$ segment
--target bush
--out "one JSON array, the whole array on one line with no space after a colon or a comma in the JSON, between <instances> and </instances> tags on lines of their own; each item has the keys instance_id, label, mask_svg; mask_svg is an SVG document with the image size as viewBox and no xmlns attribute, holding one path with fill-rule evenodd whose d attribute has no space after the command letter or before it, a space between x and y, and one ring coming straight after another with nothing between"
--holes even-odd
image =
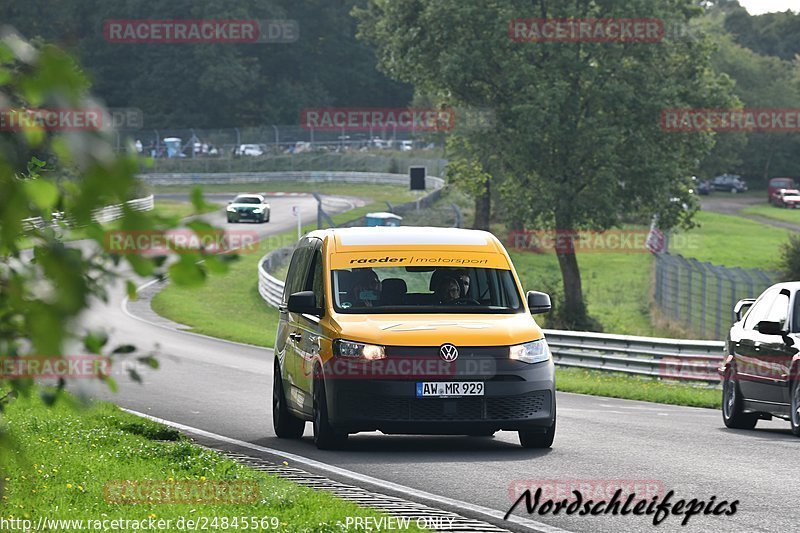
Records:
<instances>
[{"instance_id":1,"label":"bush","mask_svg":"<svg viewBox=\"0 0 800 533\"><path fill-rule=\"evenodd\" d=\"M780 270L782 281L791 281L800 280L800 235L790 235L789 240L781 249L780 260Z\"/></svg>"}]
</instances>

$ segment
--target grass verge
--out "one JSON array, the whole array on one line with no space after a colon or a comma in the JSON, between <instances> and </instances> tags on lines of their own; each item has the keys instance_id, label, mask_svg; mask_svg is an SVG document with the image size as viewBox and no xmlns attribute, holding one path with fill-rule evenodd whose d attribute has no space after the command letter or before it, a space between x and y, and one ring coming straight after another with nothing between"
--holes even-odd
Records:
<instances>
[{"instance_id":1,"label":"grass verge","mask_svg":"<svg viewBox=\"0 0 800 533\"><path fill-rule=\"evenodd\" d=\"M796 209L778 208L771 205L763 204L765 205L752 206L741 209L741 213L747 215L754 215L775 220L796 224L800 227L800 210Z\"/></svg>"},{"instance_id":2,"label":"grass verge","mask_svg":"<svg viewBox=\"0 0 800 533\"><path fill-rule=\"evenodd\" d=\"M50 520L171 520L171 526L160 529L178 532L177 521L182 518L200 521L204 517L208 518L209 530L245 529L241 517L265 518L270 526L256 530L278 529L285 531L342 531L345 516L381 516L381 514L338 499L325 492L316 492L276 477L249 469L216 453L197 447L173 430L123 412L111 404L98 402L85 409L77 409L68 395L49 409L35 396L12 401L4 416L10 436L16 443L16 453L4 472L0 516L5 519L28 519L35 525L41 517ZM197 503L185 504L143 503L137 504L108 502L104 488L108 482L122 480L196 483L201 486L216 482L248 482L257 497L245 503ZM45 531L81 531L75 524L52 524ZM232 521L238 517L241 525L232 528ZM222 527L225 517L231 527ZM219 526L210 527L215 517Z\"/></svg>"},{"instance_id":3,"label":"grass verge","mask_svg":"<svg viewBox=\"0 0 800 533\"><path fill-rule=\"evenodd\" d=\"M651 378L573 368L557 368L557 390L561 391L666 404L717 409L721 408L721 389L706 386L664 382Z\"/></svg>"},{"instance_id":4,"label":"grass verge","mask_svg":"<svg viewBox=\"0 0 800 533\"><path fill-rule=\"evenodd\" d=\"M700 227L684 232L680 232L671 238L670 252L712 263L731 267L758 268L770 270L777 268L780 247L787 241L790 231L774 227L738 216L707 212L699 212L695 219Z\"/></svg>"},{"instance_id":5,"label":"grass verge","mask_svg":"<svg viewBox=\"0 0 800 533\"><path fill-rule=\"evenodd\" d=\"M174 218L183 218L197 214L204 214L216 211L222 208L222 204L207 202L202 211L196 212L194 206L189 202L184 202L167 199L156 199L154 206L154 213L160 216Z\"/></svg>"}]
</instances>

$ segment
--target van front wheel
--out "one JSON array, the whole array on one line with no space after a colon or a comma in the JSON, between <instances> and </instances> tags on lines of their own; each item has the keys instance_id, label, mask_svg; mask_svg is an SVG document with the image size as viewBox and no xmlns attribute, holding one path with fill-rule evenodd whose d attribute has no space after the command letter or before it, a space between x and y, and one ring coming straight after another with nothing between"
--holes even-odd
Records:
<instances>
[{"instance_id":1,"label":"van front wheel","mask_svg":"<svg viewBox=\"0 0 800 533\"><path fill-rule=\"evenodd\" d=\"M288 409L285 398L280 371L277 362L274 368L273 391L273 428L278 438L291 439L297 439L303 436L305 426L305 421L294 416Z\"/></svg>"},{"instance_id":2,"label":"van front wheel","mask_svg":"<svg viewBox=\"0 0 800 533\"><path fill-rule=\"evenodd\" d=\"M522 430L518 431L520 444L523 448L538 449L550 448L553 444L556 428L556 415L555 407L554 405L553 418L553 424L543 432L540 430L538 431Z\"/></svg>"},{"instance_id":3,"label":"van front wheel","mask_svg":"<svg viewBox=\"0 0 800 533\"><path fill-rule=\"evenodd\" d=\"M330 424L328 416L328 412L324 381L319 377L314 380L313 403L313 419L314 441L318 449L325 450L331 450L340 448L344 443L348 437L347 433L336 431Z\"/></svg>"}]
</instances>

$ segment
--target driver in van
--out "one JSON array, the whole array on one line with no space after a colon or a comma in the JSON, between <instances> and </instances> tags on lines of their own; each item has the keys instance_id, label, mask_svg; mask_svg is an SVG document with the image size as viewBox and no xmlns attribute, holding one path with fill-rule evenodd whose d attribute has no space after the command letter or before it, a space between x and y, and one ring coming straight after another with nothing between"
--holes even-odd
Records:
<instances>
[{"instance_id":1,"label":"driver in van","mask_svg":"<svg viewBox=\"0 0 800 533\"><path fill-rule=\"evenodd\" d=\"M381 283L376 273L370 268L364 269L354 269L353 272L357 277L351 291L351 294L356 306L365 307L371 307L376 306L381 294Z\"/></svg>"},{"instance_id":2,"label":"driver in van","mask_svg":"<svg viewBox=\"0 0 800 533\"><path fill-rule=\"evenodd\" d=\"M455 277L447 276L443 276L439 281L435 292L439 303L445 305L449 305L454 303L461 298L461 289L459 281Z\"/></svg>"}]
</instances>

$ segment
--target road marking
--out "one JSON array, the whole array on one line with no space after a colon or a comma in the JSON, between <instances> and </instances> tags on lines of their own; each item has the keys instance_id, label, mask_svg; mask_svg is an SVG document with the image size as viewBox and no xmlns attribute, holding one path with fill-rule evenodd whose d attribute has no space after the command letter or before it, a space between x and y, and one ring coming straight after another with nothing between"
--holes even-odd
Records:
<instances>
[{"instance_id":1,"label":"road marking","mask_svg":"<svg viewBox=\"0 0 800 533\"><path fill-rule=\"evenodd\" d=\"M384 487L412 499L418 499L493 518L502 521L505 513L486 507L457 500L416 489L352 471L288 452L270 448L235 439L128 409L121 408L123 411L187 432L244 448L280 457L286 460L358 482ZM572 533L572 532L537 521L513 515L506 521L530 530L542 533Z\"/></svg>"}]
</instances>

